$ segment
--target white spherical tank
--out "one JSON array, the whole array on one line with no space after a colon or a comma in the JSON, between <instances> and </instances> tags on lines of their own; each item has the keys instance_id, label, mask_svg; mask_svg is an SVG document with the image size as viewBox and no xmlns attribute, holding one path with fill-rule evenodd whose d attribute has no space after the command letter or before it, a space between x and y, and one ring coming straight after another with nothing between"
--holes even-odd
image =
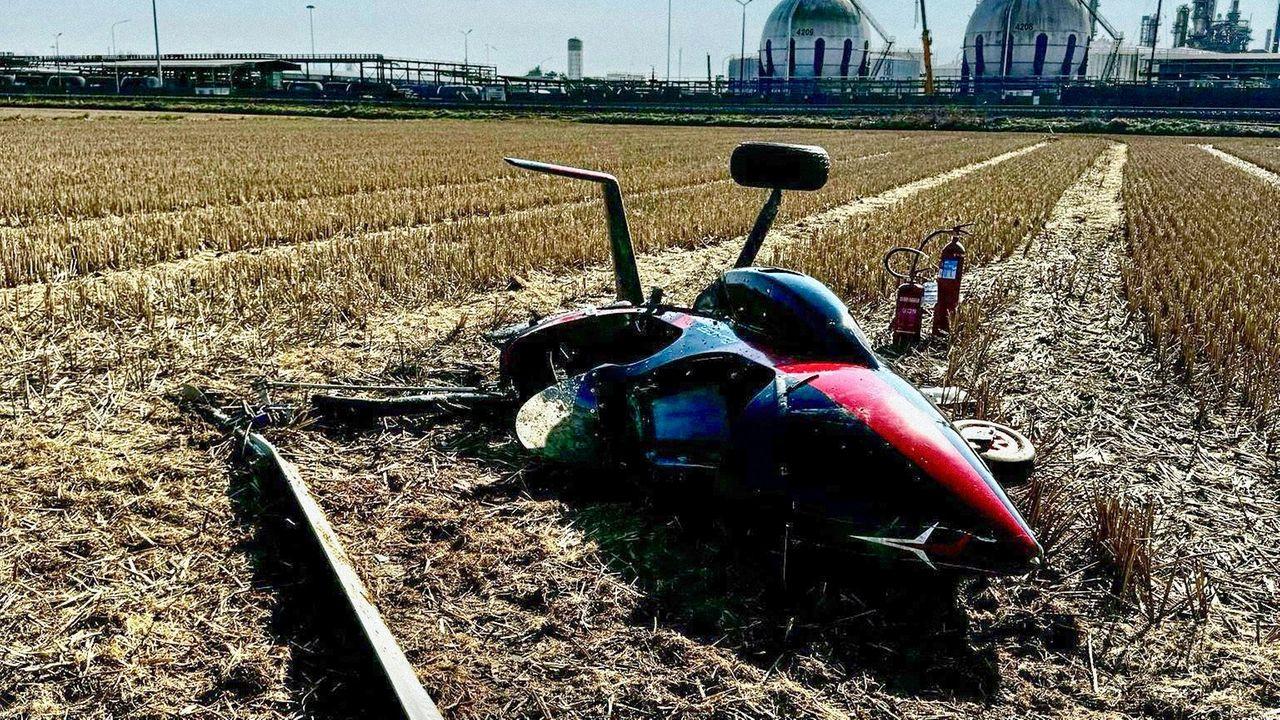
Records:
<instances>
[{"instance_id":1,"label":"white spherical tank","mask_svg":"<svg viewBox=\"0 0 1280 720\"><path fill-rule=\"evenodd\" d=\"M869 64L874 62L869 42L869 25L859 7L849 0L783 0L771 13L766 23L759 51L761 76L780 79L799 78L804 79L854 77L866 75Z\"/></svg>"},{"instance_id":2,"label":"white spherical tank","mask_svg":"<svg viewBox=\"0 0 1280 720\"><path fill-rule=\"evenodd\" d=\"M975 80L1008 78L1014 80L1054 79L1070 77L1079 72L1086 59L1086 49L1090 26L1088 12L1083 3L1076 0L981 0L970 18L964 38L964 66Z\"/></svg>"}]
</instances>

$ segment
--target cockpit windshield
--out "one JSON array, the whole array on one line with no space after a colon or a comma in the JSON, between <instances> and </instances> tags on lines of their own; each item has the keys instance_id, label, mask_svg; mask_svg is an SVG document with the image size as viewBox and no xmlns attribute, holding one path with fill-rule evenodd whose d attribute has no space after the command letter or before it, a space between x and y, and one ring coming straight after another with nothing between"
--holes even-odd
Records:
<instances>
[{"instance_id":1,"label":"cockpit windshield","mask_svg":"<svg viewBox=\"0 0 1280 720\"><path fill-rule=\"evenodd\" d=\"M839 298L826 287L811 277L788 270L749 268L729 271L697 300L696 309L725 319L744 335L758 338L772 348L795 356L843 360L875 367L878 363L867 339Z\"/></svg>"}]
</instances>

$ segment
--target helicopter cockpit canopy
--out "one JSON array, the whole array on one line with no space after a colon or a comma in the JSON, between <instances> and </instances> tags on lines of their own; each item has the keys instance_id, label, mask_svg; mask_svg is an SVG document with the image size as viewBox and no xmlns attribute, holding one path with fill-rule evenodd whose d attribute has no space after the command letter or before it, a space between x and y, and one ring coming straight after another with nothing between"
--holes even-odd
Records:
<instances>
[{"instance_id":1,"label":"helicopter cockpit canopy","mask_svg":"<svg viewBox=\"0 0 1280 720\"><path fill-rule=\"evenodd\" d=\"M878 367L878 362L868 340L838 297L820 282L806 275L792 271L772 268L742 268L726 272L697 299L694 310L726 320L742 335L762 341L772 349L800 359L807 357L836 358L870 367Z\"/></svg>"}]
</instances>

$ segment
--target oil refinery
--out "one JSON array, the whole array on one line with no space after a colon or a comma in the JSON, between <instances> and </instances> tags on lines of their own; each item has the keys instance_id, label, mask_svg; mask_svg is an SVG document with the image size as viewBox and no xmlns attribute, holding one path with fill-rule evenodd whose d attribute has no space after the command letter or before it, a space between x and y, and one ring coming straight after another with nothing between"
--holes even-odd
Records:
<instances>
[{"instance_id":1,"label":"oil refinery","mask_svg":"<svg viewBox=\"0 0 1280 720\"><path fill-rule=\"evenodd\" d=\"M567 38L566 73L500 74L496 66L392 57L379 54L306 54L0 55L0 94L165 94L385 101L552 103L569 101L717 103L862 104L928 103L1127 106L1280 107L1280 6L1273 26L1259 30L1241 12L1239 1L1197 0L1184 4L1158 2L1156 14L1144 17L1130 39L1108 19L1101 0L978 0L964 27L929 28L929 0L913 0L921 32L905 40L894 37L861 0L777 0L749 51L726 58L706 57L705 74L661 80L657 73L593 75L587 71L588 47L580 37ZM960 53L939 58L932 47L940 35ZM744 4L742 45L749 47ZM1166 47L1158 42L1162 32L1172 40Z\"/></svg>"}]
</instances>

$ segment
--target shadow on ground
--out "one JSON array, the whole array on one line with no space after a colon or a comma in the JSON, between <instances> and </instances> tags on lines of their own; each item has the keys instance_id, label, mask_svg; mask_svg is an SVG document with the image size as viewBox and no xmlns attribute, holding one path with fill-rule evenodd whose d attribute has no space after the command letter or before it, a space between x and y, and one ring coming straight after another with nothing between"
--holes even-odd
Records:
<instances>
[{"instance_id":1,"label":"shadow on ground","mask_svg":"<svg viewBox=\"0 0 1280 720\"><path fill-rule=\"evenodd\" d=\"M523 496L556 501L566 508L567 521L596 543L612 571L642 591L644 598L630 619L638 627L652 627L655 622L701 642L725 648L762 669L786 671L793 679L815 688L867 674L887 691L907 697L985 700L999 690L1000 680L993 644L977 645L958 591L960 581L905 564L890 564L810 543L803 528L789 527L780 513L771 514L725 500L697 481L673 482L613 474L602 484L601 475L535 465L511 442L500 442L500 424L473 418L395 421L402 433L429 433L440 450L495 467L527 467L514 481L477 487L471 496L484 502L513 500ZM352 644L331 637L331 619L346 616L340 607L327 615L310 609L316 588L289 585L304 576L286 560L258 558L259 580L279 589L278 634L297 648L291 670L291 684L328 718L339 718L377 699L370 693L350 693L354 685L367 686L356 663L332 659L350 656ZM258 548L278 548L284 531L301 534L265 520L271 513L249 512L259 528ZM333 441L344 442L363 432L359 427L318 427Z\"/></svg>"},{"instance_id":2,"label":"shadow on ground","mask_svg":"<svg viewBox=\"0 0 1280 720\"><path fill-rule=\"evenodd\" d=\"M569 508L569 521L599 546L612 569L645 593L632 621L647 628L657 622L706 643L731 649L746 661L766 669L780 669L811 686L847 680L849 675L871 674L887 691L906 696L983 700L998 690L1000 680L993 646L975 647L967 614L959 599L959 580L912 567L860 557L811 542L804 528L789 527L782 513L767 513L727 501L693 482L669 483L630 478L605 487L574 472L539 467L526 476L524 491L558 500Z\"/></svg>"},{"instance_id":3,"label":"shadow on ground","mask_svg":"<svg viewBox=\"0 0 1280 720\"><path fill-rule=\"evenodd\" d=\"M399 709L390 701L391 691L337 586L317 544L304 525L294 521L297 515L275 477L243 468L232 472L229 493L239 522L252 530L252 538L239 548L252 560L254 588L269 590L274 596L270 630L277 644L289 649L286 683L296 705L290 709L294 715L319 720L342 720L373 717L399 717ZM223 690L250 692L254 689L230 687Z\"/></svg>"}]
</instances>

